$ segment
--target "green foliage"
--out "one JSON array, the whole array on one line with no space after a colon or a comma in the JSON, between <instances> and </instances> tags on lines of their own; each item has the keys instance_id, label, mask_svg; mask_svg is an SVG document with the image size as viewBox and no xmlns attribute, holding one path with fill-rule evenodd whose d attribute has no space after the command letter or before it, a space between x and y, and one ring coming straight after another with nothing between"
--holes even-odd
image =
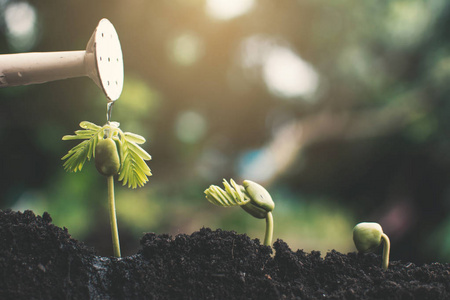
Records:
<instances>
[{"instance_id":1,"label":"green foliage","mask_svg":"<svg viewBox=\"0 0 450 300\"><path fill-rule=\"evenodd\" d=\"M230 179L231 186L224 178L223 183L225 190L224 190L217 186L211 185L205 192L207 200L213 204L224 207L235 206L240 206L248 212L258 218L265 218L266 213L274 210L274 203L270 195L265 188L258 184L249 180L243 181L243 186L239 185L232 179ZM253 210L249 211L244 208L249 208L251 206L258 210L259 211L255 216L252 212Z\"/></svg>"},{"instance_id":2,"label":"green foliage","mask_svg":"<svg viewBox=\"0 0 450 300\"><path fill-rule=\"evenodd\" d=\"M90 122L82 121L79 126L84 129L75 131L75 135L65 135L62 140L85 140L70 150L61 160L65 160L64 167L66 171L73 172L81 171L85 162L95 156L95 149L100 140L111 138L116 142L120 159L120 167L118 180L121 181L130 188L142 187L148 180L148 176L151 176L151 172L144 160L151 160L151 156L143 149L138 145L145 143L145 138L136 134L128 132L124 132L119 128L120 124L116 122L112 122L101 127Z\"/></svg>"},{"instance_id":3,"label":"green foliage","mask_svg":"<svg viewBox=\"0 0 450 300\"><path fill-rule=\"evenodd\" d=\"M220 206L226 207L233 206L239 206L247 204L251 200L249 197L245 197L245 194L241 190L242 186L237 185L233 179L230 179L230 182L233 187L231 187L229 183L223 178L223 184L226 190L224 190L217 186L212 185L205 191L206 199L213 204Z\"/></svg>"},{"instance_id":4,"label":"green foliage","mask_svg":"<svg viewBox=\"0 0 450 300\"><path fill-rule=\"evenodd\" d=\"M101 134L103 128L90 122L84 121L80 123L80 127L84 129L75 131L75 135L67 135L62 138L64 140L72 140L85 139L85 140L70 150L61 160L66 160L63 166L66 171L76 172L81 170L87 158L89 161L95 154L95 148L98 142L99 135Z\"/></svg>"}]
</instances>

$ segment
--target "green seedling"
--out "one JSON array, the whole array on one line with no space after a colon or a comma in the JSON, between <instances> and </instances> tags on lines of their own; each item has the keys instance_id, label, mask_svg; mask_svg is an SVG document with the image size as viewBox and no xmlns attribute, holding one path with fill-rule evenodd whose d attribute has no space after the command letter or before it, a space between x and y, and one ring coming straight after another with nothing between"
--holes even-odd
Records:
<instances>
[{"instance_id":1,"label":"green seedling","mask_svg":"<svg viewBox=\"0 0 450 300\"><path fill-rule=\"evenodd\" d=\"M120 258L120 247L115 206L114 191L114 176L118 174L118 180L121 181L130 188L142 187L148 180L148 176L151 176L151 171L144 160L151 160L151 156L138 145L146 142L143 137L133 133L121 131L119 122L109 122L102 127L87 121L80 122L81 130L75 131L75 135L67 135L62 138L64 140L84 140L72 149L63 157L65 170L71 172L76 172L81 170L86 160L95 159L95 166L99 173L107 177L108 189L108 200L110 215L110 220L114 255Z\"/></svg>"},{"instance_id":2,"label":"green seedling","mask_svg":"<svg viewBox=\"0 0 450 300\"><path fill-rule=\"evenodd\" d=\"M383 251L382 264L382 269L387 270L389 265L390 245L390 241L387 235L383 232L382 228L378 223L368 222L363 222L356 225L353 230L353 239L356 247L358 251L363 253L370 252L374 251L382 243L384 243Z\"/></svg>"},{"instance_id":3,"label":"green seedling","mask_svg":"<svg viewBox=\"0 0 450 300\"><path fill-rule=\"evenodd\" d=\"M272 212L275 205L270 195L266 189L260 185L249 180L243 181L243 186L236 184L234 180L230 179L231 186L224 178L223 183L225 190L224 190L217 186L212 185L207 189L205 191L206 199L213 204L224 207L235 206L239 206L245 210L246 212L259 219L266 219L266 228L264 241L264 245L270 246L272 242L273 232L273 219Z\"/></svg>"}]
</instances>

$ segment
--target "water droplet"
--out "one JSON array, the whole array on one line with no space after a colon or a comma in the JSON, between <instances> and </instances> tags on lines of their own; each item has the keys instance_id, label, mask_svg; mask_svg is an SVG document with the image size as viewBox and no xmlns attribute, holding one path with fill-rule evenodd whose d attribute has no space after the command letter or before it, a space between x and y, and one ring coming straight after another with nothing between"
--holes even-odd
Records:
<instances>
[{"instance_id":1,"label":"water droplet","mask_svg":"<svg viewBox=\"0 0 450 300\"><path fill-rule=\"evenodd\" d=\"M109 123L111 120L112 109L114 102L112 101L110 102L108 102L107 105L107 116L106 114L107 119L107 123Z\"/></svg>"}]
</instances>

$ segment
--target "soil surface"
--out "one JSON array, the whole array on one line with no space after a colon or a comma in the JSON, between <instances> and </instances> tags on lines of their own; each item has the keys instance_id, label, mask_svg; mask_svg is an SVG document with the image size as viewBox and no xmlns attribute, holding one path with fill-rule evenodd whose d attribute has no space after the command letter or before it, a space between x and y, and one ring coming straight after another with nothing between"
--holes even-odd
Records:
<instances>
[{"instance_id":1,"label":"soil surface","mask_svg":"<svg viewBox=\"0 0 450 300\"><path fill-rule=\"evenodd\" d=\"M272 249L244 235L233 232L203 228L191 235L180 234L175 237L148 233L141 240L142 249L133 256L118 258L96 256L94 250L71 238L67 230L52 225L50 216L45 212L41 218L30 211L23 212L0 211L0 299L450 299L450 264L435 263L418 266L412 263L392 261L387 272L381 269L381 256L373 254L342 254L333 250L322 259L319 252L305 253L300 250L293 252L284 241L276 240Z\"/></svg>"}]
</instances>

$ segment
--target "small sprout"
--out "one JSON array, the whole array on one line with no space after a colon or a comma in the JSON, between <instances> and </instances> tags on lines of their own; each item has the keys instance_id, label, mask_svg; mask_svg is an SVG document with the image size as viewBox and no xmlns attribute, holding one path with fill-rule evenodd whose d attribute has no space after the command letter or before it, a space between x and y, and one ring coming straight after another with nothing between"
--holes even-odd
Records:
<instances>
[{"instance_id":1,"label":"small sprout","mask_svg":"<svg viewBox=\"0 0 450 300\"><path fill-rule=\"evenodd\" d=\"M368 222L363 222L356 225L353 230L353 239L356 247L359 252L365 253L374 251L384 241L383 254L383 261L382 266L384 270L388 269L389 262L390 248L390 241L387 235L383 232L382 228L378 223Z\"/></svg>"},{"instance_id":2,"label":"small sprout","mask_svg":"<svg viewBox=\"0 0 450 300\"><path fill-rule=\"evenodd\" d=\"M273 219L272 212L275 205L270 195L266 189L260 185L249 180L243 181L243 186L236 184L234 180L230 178L230 184L224 178L223 183L225 190L212 184L209 188L205 190L206 199L210 202L216 205L225 207L234 206L239 206L256 218L262 219L266 219L266 228L264 241L264 245L270 246L272 242L273 232Z\"/></svg>"},{"instance_id":3,"label":"small sprout","mask_svg":"<svg viewBox=\"0 0 450 300\"><path fill-rule=\"evenodd\" d=\"M151 156L138 145L146 141L142 136L128 132L124 132L119 128L120 124L117 122L109 122L102 127L87 121L82 121L79 126L84 129L75 131L75 135L65 135L62 140L84 140L68 152L61 160L65 160L64 165L65 170L71 172L76 172L81 170L85 162L96 156L96 149L98 145L103 143L102 140L110 139L115 142L120 162L120 166L118 180L121 181L130 188L142 187L148 180L148 176L151 176L151 172L145 161L151 160ZM117 162L114 151L110 151L111 158ZM110 149L112 150L112 145L109 140Z\"/></svg>"},{"instance_id":4,"label":"small sprout","mask_svg":"<svg viewBox=\"0 0 450 300\"><path fill-rule=\"evenodd\" d=\"M84 140L69 151L61 160L65 160L64 167L66 171L74 172L81 171L85 162L93 157L95 160L95 165L99 173L107 177L108 191L108 201L110 213L110 221L114 255L120 257L120 247L115 206L114 191L114 175L118 175L118 180L132 188L141 187L148 181L148 176L151 176L151 172L145 161L151 159L150 155L138 145L145 142L144 138L134 133L124 132L119 128L120 124L116 122L109 122L102 127L92 123L85 121L80 123L81 130L75 131L75 135L65 135L62 140Z\"/></svg>"}]
</instances>

